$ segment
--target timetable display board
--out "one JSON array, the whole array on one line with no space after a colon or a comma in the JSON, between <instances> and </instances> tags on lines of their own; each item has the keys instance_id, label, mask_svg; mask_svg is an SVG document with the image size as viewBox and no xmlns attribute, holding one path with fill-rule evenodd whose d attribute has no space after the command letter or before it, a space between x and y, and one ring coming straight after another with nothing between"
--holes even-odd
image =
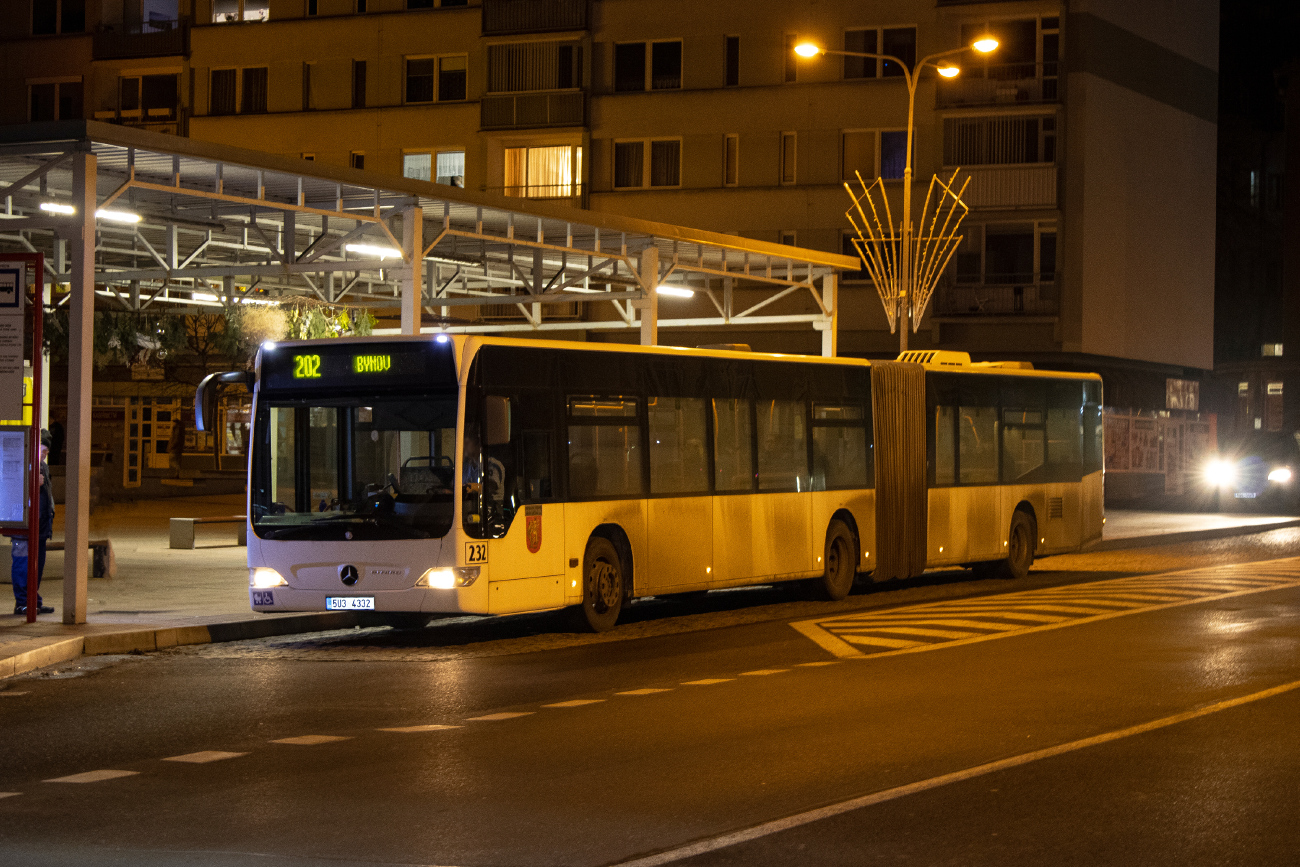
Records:
<instances>
[{"instance_id":1,"label":"timetable display board","mask_svg":"<svg viewBox=\"0 0 1300 867\"><path fill-rule=\"evenodd\" d=\"M27 441L30 431L26 429L0 428L0 526L9 529L22 529L27 527L28 486L31 482L28 467Z\"/></svg>"},{"instance_id":2,"label":"timetable display board","mask_svg":"<svg viewBox=\"0 0 1300 867\"><path fill-rule=\"evenodd\" d=\"M261 350L261 385L264 390L325 392L340 391L421 391L454 388L456 383L453 348L450 343L414 342L335 343L326 341L320 343L278 346Z\"/></svg>"}]
</instances>

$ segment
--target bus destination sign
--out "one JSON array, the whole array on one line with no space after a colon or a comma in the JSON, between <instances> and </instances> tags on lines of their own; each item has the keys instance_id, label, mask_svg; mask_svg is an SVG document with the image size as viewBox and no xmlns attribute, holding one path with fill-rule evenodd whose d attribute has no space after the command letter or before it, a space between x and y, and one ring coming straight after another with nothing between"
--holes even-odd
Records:
<instances>
[{"instance_id":1,"label":"bus destination sign","mask_svg":"<svg viewBox=\"0 0 1300 867\"><path fill-rule=\"evenodd\" d=\"M262 352L262 380L264 387L272 389L333 388L364 384L368 387L424 387L455 384L451 345L411 343L351 344L270 348Z\"/></svg>"}]
</instances>

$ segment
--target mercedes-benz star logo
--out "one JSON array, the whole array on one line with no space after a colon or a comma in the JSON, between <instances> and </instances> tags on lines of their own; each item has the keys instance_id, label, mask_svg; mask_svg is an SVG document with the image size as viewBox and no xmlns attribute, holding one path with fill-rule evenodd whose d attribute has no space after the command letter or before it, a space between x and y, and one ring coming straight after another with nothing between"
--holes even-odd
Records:
<instances>
[{"instance_id":1,"label":"mercedes-benz star logo","mask_svg":"<svg viewBox=\"0 0 1300 867\"><path fill-rule=\"evenodd\" d=\"M345 565L340 567L339 574L341 580L343 584L350 587L356 584L360 577L358 569L353 565Z\"/></svg>"}]
</instances>

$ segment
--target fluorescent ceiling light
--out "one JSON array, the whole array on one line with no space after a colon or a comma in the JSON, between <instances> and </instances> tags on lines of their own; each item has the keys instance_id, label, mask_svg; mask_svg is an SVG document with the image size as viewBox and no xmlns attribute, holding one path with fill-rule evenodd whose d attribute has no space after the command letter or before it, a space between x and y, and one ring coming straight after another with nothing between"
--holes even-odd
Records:
<instances>
[{"instance_id":1,"label":"fluorescent ceiling light","mask_svg":"<svg viewBox=\"0 0 1300 867\"><path fill-rule=\"evenodd\" d=\"M377 257L382 260L388 258L400 258L402 255L401 251L388 247L360 244L347 244L344 249L348 252Z\"/></svg>"},{"instance_id":2,"label":"fluorescent ceiling light","mask_svg":"<svg viewBox=\"0 0 1300 867\"><path fill-rule=\"evenodd\" d=\"M97 219L102 219L113 222L132 224L139 223L142 219L140 215L128 212L115 210L99 209L95 214Z\"/></svg>"},{"instance_id":3,"label":"fluorescent ceiling light","mask_svg":"<svg viewBox=\"0 0 1300 867\"><path fill-rule=\"evenodd\" d=\"M70 205L59 203L48 203L40 203L40 210L50 213L70 215L75 213L75 208Z\"/></svg>"},{"instance_id":4,"label":"fluorescent ceiling light","mask_svg":"<svg viewBox=\"0 0 1300 867\"><path fill-rule=\"evenodd\" d=\"M694 291L685 287L662 285L656 288L657 294L681 298L690 298L694 296Z\"/></svg>"},{"instance_id":5,"label":"fluorescent ceiling light","mask_svg":"<svg viewBox=\"0 0 1300 867\"><path fill-rule=\"evenodd\" d=\"M196 301L215 302L219 300L218 296L214 294L205 292L191 292L191 299Z\"/></svg>"}]
</instances>

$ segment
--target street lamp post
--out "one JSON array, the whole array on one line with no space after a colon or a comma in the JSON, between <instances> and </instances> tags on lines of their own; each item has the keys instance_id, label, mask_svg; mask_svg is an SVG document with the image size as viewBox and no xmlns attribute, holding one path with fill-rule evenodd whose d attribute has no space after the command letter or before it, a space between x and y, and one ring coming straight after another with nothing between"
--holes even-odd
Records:
<instances>
[{"instance_id":1,"label":"street lamp post","mask_svg":"<svg viewBox=\"0 0 1300 867\"><path fill-rule=\"evenodd\" d=\"M803 43L793 49L798 55L808 58L826 54L884 60L894 62L902 69L908 92L908 112L904 171L903 210L899 262L899 288L896 317L900 325L900 352L907 352L912 321L911 308L912 299L911 284L911 250L912 142L914 126L914 108L916 89L921 73L926 65L932 65L941 76L951 78L960 73L959 68L951 64L941 65L933 61L974 49L982 53L990 53L998 47L997 39L986 36L969 45L927 55L909 69L902 59L892 55L829 49L810 43Z\"/></svg>"}]
</instances>

